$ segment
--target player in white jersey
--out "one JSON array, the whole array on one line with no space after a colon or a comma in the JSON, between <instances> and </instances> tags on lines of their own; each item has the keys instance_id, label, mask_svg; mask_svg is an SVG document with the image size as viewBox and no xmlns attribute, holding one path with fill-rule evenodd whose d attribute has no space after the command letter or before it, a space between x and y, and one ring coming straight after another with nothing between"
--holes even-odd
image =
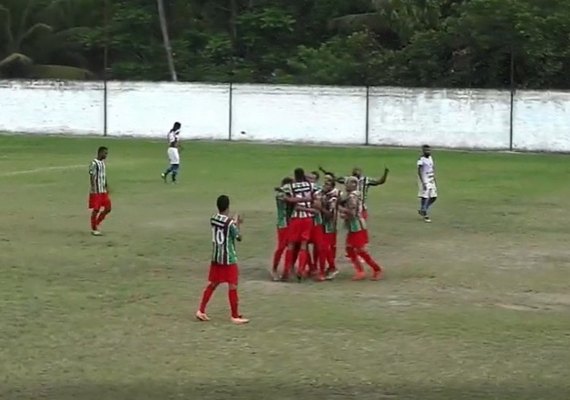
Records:
<instances>
[{"instance_id":1,"label":"player in white jersey","mask_svg":"<svg viewBox=\"0 0 570 400\"><path fill-rule=\"evenodd\" d=\"M179 137L181 126L180 122L175 122L172 129L170 131L167 136L168 144L168 148L167 153L169 161L169 166L161 175L165 183L169 174L173 174L171 178L173 183L175 183L179 168L180 163L179 148L180 146L179 141Z\"/></svg>"},{"instance_id":2,"label":"player in white jersey","mask_svg":"<svg viewBox=\"0 0 570 400\"><path fill-rule=\"evenodd\" d=\"M420 199L420 208L418 212L424 219L425 222L432 222L428 214L430 208L437 199L437 191L434 161L431 155L431 149L429 145L424 145L422 148L422 154L417 162L417 169L419 190L418 195Z\"/></svg>"}]
</instances>

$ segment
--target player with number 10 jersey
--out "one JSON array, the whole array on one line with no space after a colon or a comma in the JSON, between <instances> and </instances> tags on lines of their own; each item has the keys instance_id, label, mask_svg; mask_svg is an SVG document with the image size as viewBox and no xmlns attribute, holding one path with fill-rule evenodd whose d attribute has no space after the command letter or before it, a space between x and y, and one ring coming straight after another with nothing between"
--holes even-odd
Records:
<instances>
[{"instance_id":1,"label":"player with number 10 jersey","mask_svg":"<svg viewBox=\"0 0 570 400\"><path fill-rule=\"evenodd\" d=\"M236 241L241 241L241 236L239 227L242 221L239 215L233 218L229 217L229 206L230 202L228 196L223 195L218 197L217 202L218 213L211 217L210 222L212 233L212 250L211 261L208 279L208 284L204 290L199 309L196 313L196 318L202 321L210 320L206 313L206 307L217 286L222 283L228 283L228 298L231 310L231 319L234 324L242 324L250 322L241 316L238 311L238 298L237 289L239 272L237 262Z\"/></svg>"}]
</instances>

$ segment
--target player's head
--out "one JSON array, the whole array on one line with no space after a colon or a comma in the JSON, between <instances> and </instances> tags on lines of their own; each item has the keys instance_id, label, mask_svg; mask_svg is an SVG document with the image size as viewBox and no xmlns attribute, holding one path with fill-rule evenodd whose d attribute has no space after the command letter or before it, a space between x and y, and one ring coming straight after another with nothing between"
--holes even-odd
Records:
<instances>
[{"instance_id":1,"label":"player's head","mask_svg":"<svg viewBox=\"0 0 570 400\"><path fill-rule=\"evenodd\" d=\"M358 167L354 167L352 172L352 176L359 178L362 176L362 169Z\"/></svg>"},{"instance_id":2,"label":"player's head","mask_svg":"<svg viewBox=\"0 0 570 400\"><path fill-rule=\"evenodd\" d=\"M336 178L334 174L332 173L328 173L324 175L324 180L325 182L329 180L332 180L334 184L334 181L336 181Z\"/></svg>"},{"instance_id":3,"label":"player's head","mask_svg":"<svg viewBox=\"0 0 570 400\"><path fill-rule=\"evenodd\" d=\"M356 190L358 185L358 179L354 176L347 179L346 178L345 184L347 192L352 192Z\"/></svg>"},{"instance_id":4,"label":"player's head","mask_svg":"<svg viewBox=\"0 0 570 400\"><path fill-rule=\"evenodd\" d=\"M181 126L182 125L178 122L175 122L171 131L174 132L180 130Z\"/></svg>"},{"instance_id":5,"label":"player's head","mask_svg":"<svg viewBox=\"0 0 570 400\"><path fill-rule=\"evenodd\" d=\"M283 178L281 182L281 186L287 185L292 183L293 181L293 179L289 177L284 177L286 178Z\"/></svg>"},{"instance_id":6,"label":"player's head","mask_svg":"<svg viewBox=\"0 0 570 400\"><path fill-rule=\"evenodd\" d=\"M324 192L327 193L334 189L335 187L335 181L332 179L325 179L323 187Z\"/></svg>"},{"instance_id":7,"label":"player's head","mask_svg":"<svg viewBox=\"0 0 570 400\"><path fill-rule=\"evenodd\" d=\"M217 203L216 201L218 212L221 213L226 213L229 211L230 201L229 197L226 195L220 195L217 199Z\"/></svg>"},{"instance_id":8,"label":"player's head","mask_svg":"<svg viewBox=\"0 0 570 400\"><path fill-rule=\"evenodd\" d=\"M428 144L422 146L422 151L423 155L427 157L431 155L431 148Z\"/></svg>"},{"instance_id":9,"label":"player's head","mask_svg":"<svg viewBox=\"0 0 570 400\"><path fill-rule=\"evenodd\" d=\"M294 178L296 182L301 182L306 181L306 178L305 173L303 168L296 168L294 171Z\"/></svg>"},{"instance_id":10,"label":"player's head","mask_svg":"<svg viewBox=\"0 0 570 400\"><path fill-rule=\"evenodd\" d=\"M103 160L107 158L108 152L108 148L104 146L102 146L98 148L97 153L97 157L99 160Z\"/></svg>"}]
</instances>

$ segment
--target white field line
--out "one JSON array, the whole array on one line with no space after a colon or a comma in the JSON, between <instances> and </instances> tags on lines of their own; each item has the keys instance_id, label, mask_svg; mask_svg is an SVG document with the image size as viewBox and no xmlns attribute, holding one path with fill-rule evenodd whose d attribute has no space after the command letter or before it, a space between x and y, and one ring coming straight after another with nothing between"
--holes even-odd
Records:
<instances>
[{"instance_id":1,"label":"white field line","mask_svg":"<svg viewBox=\"0 0 570 400\"><path fill-rule=\"evenodd\" d=\"M89 165L87 164L72 164L70 165L65 165L37 168L25 170L20 170L1 173L0 177L8 177L21 175L30 174L40 173L48 171L53 171L69 169L75 169L84 168L87 172Z\"/></svg>"}]
</instances>

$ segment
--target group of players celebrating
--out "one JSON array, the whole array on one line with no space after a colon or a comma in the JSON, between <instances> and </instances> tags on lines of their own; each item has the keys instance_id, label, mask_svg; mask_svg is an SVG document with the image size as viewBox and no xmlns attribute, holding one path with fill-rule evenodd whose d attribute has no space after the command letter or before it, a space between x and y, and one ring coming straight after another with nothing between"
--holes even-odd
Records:
<instances>
[{"instance_id":1,"label":"group of players celebrating","mask_svg":"<svg viewBox=\"0 0 570 400\"><path fill-rule=\"evenodd\" d=\"M273 257L272 276L275 281L288 281L293 271L300 282L310 277L318 281L333 280L339 272L336 265L338 224L340 219L347 230L345 251L355 270L353 280L359 281L367 278L362 264L367 264L372 270L370 279L377 281L383 278L384 269L370 254L367 247L369 240L367 222L368 217L367 196L370 187L382 185L386 182L390 170L386 168L382 177L376 179L365 176L360 168L354 168L350 176L337 177L334 173L321 168L308 174L301 168L296 168L293 178L287 177L275 188L277 211L277 245ZM231 312L231 321L236 324L245 324L250 322L239 313L237 287L239 274L235 241L241 241L240 225L243 219L238 215L230 217L230 198L222 194L217 200L217 212L210 220L213 247L208 280L195 316L199 321L209 321L206 308L216 288L223 283L228 283L228 296ZM90 183L89 207L91 211L91 233L95 236L100 236L99 226L111 211L111 202L108 188L105 162L109 150L103 146L98 148L97 155L89 167ZM437 198L437 192L433 161L430 146L424 145L417 165L420 205L418 212L426 222L430 222L429 210ZM179 169L180 159L178 154L180 126L177 122L168 134L168 155L170 167L161 175L165 182L170 173L174 184ZM279 272L279 266L284 252L285 256L283 268ZM337 189L337 184L344 184L344 190ZM320 184L320 172L324 174Z\"/></svg>"},{"instance_id":2,"label":"group of players celebrating","mask_svg":"<svg viewBox=\"0 0 570 400\"><path fill-rule=\"evenodd\" d=\"M340 218L346 228L346 256L351 262L355 271L352 280L363 280L367 278L362 263L367 264L372 270L371 280L380 280L383 276L383 268L370 254L367 247L369 240L367 224L368 212L366 201L369 187L385 184L389 171L386 167L382 178L374 179L363 175L361 168L354 168L351 176L338 177L332 172L319 168L324 175L323 183L320 185L320 172L316 171L306 174L303 168L296 168L293 178L285 177L280 186L275 188L277 212L277 245L273 257L272 276L274 281L288 281L294 268L298 281L311 277L318 281L332 280L339 273L336 265L337 233ZM279 272L279 265L284 252L285 256L283 269ZM344 184L344 190L337 189L337 184Z\"/></svg>"}]
</instances>

